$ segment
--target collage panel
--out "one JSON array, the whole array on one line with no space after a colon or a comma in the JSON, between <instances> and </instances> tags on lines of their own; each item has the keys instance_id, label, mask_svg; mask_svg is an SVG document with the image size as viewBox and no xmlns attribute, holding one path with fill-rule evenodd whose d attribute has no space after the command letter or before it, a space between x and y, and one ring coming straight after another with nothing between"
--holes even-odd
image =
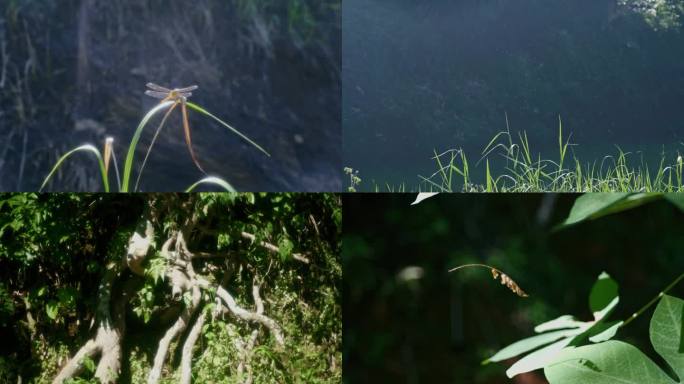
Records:
<instances>
[{"instance_id":1,"label":"collage panel","mask_svg":"<svg viewBox=\"0 0 684 384\"><path fill-rule=\"evenodd\" d=\"M344 215L343 248L343 383L395 382L406 383L487 383L550 384L676 383L683 373L684 275L684 207L680 195L665 196L602 194L440 194L412 206L415 194L347 194L343 197Z\"/></svg>"},{"instance_id":2,"label":"collage panel","mask_svg":"<svg viewBox=\"0 0 684 384\"><path fill-rule=\"evenodd\" d=\"M684 381L684 146L681 107L684 95L684 0L196 0L0 0L0 384L163 384L167 383L256 384L456 383L473 384L676 384Z\"/></svg>"},{"instance_id":3,"label":"collage panel","mask_svg":"<svg viewBox=\"0 0 684 384\"><path fill-rule=\"evenodd\" d=\"M603 0L581 1L553 0L344 0L342 26L343 162L348 174L346 187L362 191L506 192L681 191L682 182L683 124L680 114L684 91L684 37L682 33L683 0Z\"/></svg>"},{"instance_id":4,"label":"collage panel","mask_svg":"<svg viewBox=\"0 0 684 384\"><path fill-rule=\"evenodd\" d=\"M62 194L6 193L0 197L0 383L263 383L340 383L342 379L341 287L342 271L340 260L341 203L339 195L290 193L104 194Z\"/></svg>"},{"instance_id":5,"label":"collage panel","mask_svg":"<svg viewBox=\"0 0 684 384\"><path fill-rule=\"evenodd\" d=\"M0 2L0 176L0 191L141 192L181 192L191 189L215 191L332 192L341 190L341 109L340 78L341 0L200 0L191 2L148 0L9 0Z\"/></svg>"}]
</instances>

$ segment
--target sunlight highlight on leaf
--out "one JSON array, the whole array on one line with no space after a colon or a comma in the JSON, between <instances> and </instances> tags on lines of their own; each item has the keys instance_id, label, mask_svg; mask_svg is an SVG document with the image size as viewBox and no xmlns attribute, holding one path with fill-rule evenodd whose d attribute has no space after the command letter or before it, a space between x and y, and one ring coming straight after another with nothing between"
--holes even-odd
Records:
<instances>
[{"instance_id":1,"label":"sunlight highlight on leaf","mask_svg":"<svg viewBox=\"0 0 684 384\"><path fill-rule=\"evenodd\" d=\"M103 159L100 152L97 148L92 145L86 144L88 145L83 145L69 151L58 159L58 160L52 169L43 182L38 191L42 191L43 189L54 174L59 168L65 160L73 154L82 151L90 152L94 154L97 158L99 163L102 179L103 185L105 192L109 192L109 185L108 178Z\"/></svg>"},{"instance_id":2,"label":"sunlight highlight on leaf","mask_svg":"<svg viewBox=\"0 0 684 384\"><path fill-rule=\"evenodd\" d=\"M198 181L187 188L186 192L191 192L196 189L199 185L204 184L216 185L219 186L228 192L236 192L236 190L226 181L220 178L211 176Z\"/></svg>"}]
</instances>

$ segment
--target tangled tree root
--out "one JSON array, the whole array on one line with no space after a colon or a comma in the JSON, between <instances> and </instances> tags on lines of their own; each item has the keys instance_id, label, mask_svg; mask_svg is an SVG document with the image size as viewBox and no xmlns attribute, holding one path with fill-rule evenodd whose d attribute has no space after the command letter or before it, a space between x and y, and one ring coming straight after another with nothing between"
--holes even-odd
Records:
<instances>
[{"instance_id":1,"label":"tangled tree root","mask_svg":"<svg viewBox=\"0 0 684 384\"><path fill-rule=\"evenodd\" d=\"M169 261L165 273L165 279L170 287L174 298L190 295L191 299L184 307L177 319L167 330L159 342L152 366L147 379L148 384L156 384L160 380L164 364L168 356L171 343L182 336L186 328L191 327L182 346L180 383L189 384L191 380L193 350L201 333L207 315L204 307L207 303L203 302L203 291L215 292L216 298L223 313L231 314L237 319L263 326L268 329L279 347L284 347L285 341L281 328L278 323L264 314L264 305L259 293L259 285L254 284L252 293L256 307L255 311L250 311L238 305L235 299L222 284L212 283L206 278L196 273L193 268L194 254L188 250L182 230L171 231L159 253ZM52 383L60 384L68 379L76 377L84 370L84 359L99 357L95 377L105 384L115 383L121 373L122 343L125 333L125 314L126 305L140 284L140 277L126 272L126 262L124 257L124 263L110 263L100 286L97 311L98 327L95 335L83 345L61 370ZM251 358L260 329L255 329L251 334L247 345L239 345L240 359L237 370L241 376L246 370L246 384L251 384L252 379ZM261 246L272 252L278 252L278 248L271 244L262 242ZM144 218L144 222L154 221L156 216L153 210ZM183 228L188 232L196 218L193 216ZM254 236L242 234L244 238L254 242ZM213 257L202 252L197 258ZM299 255L299 261L309 262L304 256ZM155 235L149 232L147 237ZM133 235L140 239L141 235ZM117 295L113 296L113 290Z\"/></svg>"}]
</instances>

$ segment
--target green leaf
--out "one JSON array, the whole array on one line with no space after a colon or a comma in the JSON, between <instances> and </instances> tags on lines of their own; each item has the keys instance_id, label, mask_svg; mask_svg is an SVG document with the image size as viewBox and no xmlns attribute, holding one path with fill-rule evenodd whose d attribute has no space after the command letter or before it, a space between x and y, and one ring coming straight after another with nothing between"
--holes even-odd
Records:
<instances>
[{"instance_id":1,"label":"green leaf","mask_svg":"<svg viewBox=\"0 0 684 384\"><path fill-rule=\"evenodd\" d=\"M491 362L499 362L514 357L532 350L560 339L579 334L583 331L577 329L569 330L566 329L558 331L545 333L518 341L504 348L488 359L483 362L483 364Z\"/></svg>"},{"instance_id":2,"label":"green leaf","mask_svg":"<svg viewBox=\"0 0 684 384\"><path fill-rule=\"evenodd\" d=\"M294 248L294 244L288 238L284 237L280 239L278 246L279 250L279 254L281 261L283 261L287 260L290 256Z\"/></svg>"},{"instance_id":3,"label":"green leaf","mask_svg":"<svg viewBox=\"0 0 684 384\"><path fill-rule=\"evenodd\" d=\"M660 301L653 315L650 325L650 338L656 352L662 356L679 377L680 381L684 381L684 341L682 338L682 328L684 324L682 316L684 309L684 301L675 297L664 295Z\"/></svg>"},{"instance_id":4,"label":"green leaf","mask_svg":"<svg viewBox=\"0 0 684 384\"><path fill-rule=\"evenodd\" d=\"M97 148L90 144L86 144L73 149L69 151L65 154L60 157L44 180L39 189L39 191L42 191L52 177L60 167L64 161L72 155L78 152L84 151L93 153L96 157L98 161L100 170L101 172L103 185L105 192L109 192L109 188L108 177L105 168L104 161L100 152Z\"/></svg>"},{"instance_id":5,"label":"green leaf","mask_svg":"<svg viewBox=\"0 0 684 384\"><path fill-rule=\"evenodd\" d=\"M646 384L673 384L677 383L668 376L652 361L637 348L624 342L612 340L603 343L574 348L568 348L562 351L551 364L547 365L544 371L547 380L552 384Z\"/></svg>"},{"instance_id":6,"label":"green leaf","mask_svg":"<svg viewBox=\"0 0 684 384\"><path fill-rule=\"evenodd\" d=\"M144 128L152 117L164 109L169 107L175 103L172 101L166 101L159 104L150 110L143 118L136 129L129 145L127 154L124 165L124 171L121 189L121 192L129 192L129 184L132 171L132 168L135 150L139 141Z\"/></svg>"},{"instance_id":7,"label":"green leaf","mask_svg":"<svg viewBox=\"0 0 684 384\"><path fill-rule=\"evenodd\" d=\"M595 314L604 310L618 295L618 285L616 281L609 276L606 272L602 272L598 279L592 288L589 298L589 303L591 311Z\"/></svg>"},{"instance_id":8,"label":"green leaf","mask_svg":"<svg viewBox=\"0 0 684 384\"><path fill-rule=\"evenodd\" d=\"M582 326L584 323L576 320L573 316L569 315L564 315L553 320L537 325L533 330L538 333L546 332L552 330L562 329L567 328L576 328Z\"/></svg>"},{"instance_id":9,"label":"green leaf","mask_svg":"<svg viewBox=\"0 0 684 384\"><path fill-rule=\"evenodd\" d=\"M56 301L52 300L46 304L46 313L48 317L52 320L56 320L59 310L59 303Z\"/></svg>"},{"instance_id":10,"label":"green leaf","mask_svg":"<svg viewBox=\"0 0 684 384\"><path fill-rule=\"evenodd\" d=\"M606 273L602 272L592 288L589 301L594 317L593 321L582 322L569 315L564 315L535 327L535 333L552 331L518 341L503 349L485 362L500 361L531 351L539 347L544 347L522 358L507 370L507 376L512 377L518 374L542 368L554 360L562 349L570 345L576 346L588 341L593 342L605 341L613 337L620 326L614 323L606 324L602 323L619 302L618 289L617 283Z\"/></svg>"},{"instance_id":11,"label":"green leaf","mask_svg":"<svg viewBox=\"0 0 684 384\"><path fill-rule=\"evenodd\" d=\"M575 202L568 217L562 225L566 226L578 223L587 219L606 209L617 202L626 198L630 193L588 193L579 197Z\"/></svg>"},{"instance_id":12,"label":"green leaf","mask_svg":"<svg viewBox=\"0 0 684 384\"><path fill-rule=\"evenodd\" d=\"M191 108L213 119L219 123L250 144L262 152L266 155L270 157L269 153L259 145L248 137L219 118L210 113L198 105L195 104L188 101L186 105Z\"/></svg>"},{"instance_id":13,"label":"green leaf","mask_svg":"<svg viewBox=\"0 0 684 384\"><path fill-rule=\"evenodd\" d=\"M226 181L220 178L211 176L202 179L196 182L187 188L186 192L192 192L198 186L202 184L209 184L216 185L222 188L228 192L236 192L236 190Z\"/></svg>"},{"instance_id":14,"label":"green leaf","mask_svg":"<svg viewBox=\"0 0 684 384\"><path fill-rule=\"evenodd\" d=\"M596 327L595 334L588 339L592 342L597 343L606 341L614 337L618 329L622 326L623 322L623 321L614 322L607 324L602 324Z\"/></svg>"},{"instance_id":15,"label":"green leaf","mask_svg":"<svg viewBox=\"0 0 684 384\"><path fill-rule=\"evenodd\" d=\"M681 210L684 211L684 194L680 193L666 193L664 196L665 199L670 202L676 206Z\"/></svg>"},{"instance_id":16,"label":"green leaf","mask_svg":"<svg viewBox=\"0 0 684 384\"><path fill-rule=\"evenodd\" d=\"M560 227L561 228L582 222L587 220L591 220L608 215L630 209L661 198L662 194L648 193L588 193L579 197L575 202L568 217Z\"/></svg>"},{"instance_id":17,"label":"green leaf","mask_svg":"<svg viewBox=\"0 0 684 384\"><path fill-rule=\"evenodd\" d=\"M566 348L545 369L546 378L552 384L582 383L587 384L673 384L677 383L636 347L620 341L607 341L602 343L576 348ZM668 364L677 375L681 381L684 377L684 349L682 335L684 301L675 297L664 295L653 314L650 325L650 338L655 350ZM620 321L600 335L620 326Z\"/></svg>"},{"instance_id":18,"label":"green leaf","mask_svg":"<svg viewBox=\"0 0 684 384\"><path fill-rule=\"evenodd\" d=\"M84 367L87 372L91 373L95 372L96 368L95 362L89 357L87 357L87 356L83 358L82 363Z\"/></svg>"},{"instance_id":19,"label":"green leaf","mask_svg":"<svg viewBox=\"0 0 684 384\"><path fill-rule=\"evenodd\" d=\"M531 353L519 360L508 369L506 373L509 378L512 378L516 375L542 368L554 361L557 355L566 347L570 344L573 338L567 337L541 349ZM573 330L575 335L583 332L580 330Z\"/></svg>"}]
</instances>

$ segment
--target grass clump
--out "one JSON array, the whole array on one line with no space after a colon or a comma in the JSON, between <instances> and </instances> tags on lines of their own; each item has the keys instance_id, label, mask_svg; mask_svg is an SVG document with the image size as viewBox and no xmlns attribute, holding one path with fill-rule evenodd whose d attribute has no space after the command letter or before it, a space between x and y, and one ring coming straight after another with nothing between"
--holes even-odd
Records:
<instances>
[{"instance_id":1,"label":"grass clump","mask_svg":"<svg viewBox=\"0 0 684 384\"><path fill-rule=\"evenodd\" d=\"M269 153L259 145L236 129L200 106L188 101L183 96L167 97L149 111L141 120L136 129L129 145L124 163L123 178L120 177L115 154L113 148L113 137L108 137L103 148L104 156L96 146L87 144L74 148L60 157L42 183L40 190L44 189L50 180L63 164L66 159L79 152L89 152L96 156L102 179L102 187L105 192L110 192L109 169L110 161L114 164L117 185L120 192L137 192L145 165L158 136L171 113L179 105L181 109L186 142L193 161L201 172L205 173L199 164L192 149L190 130L188 119L187 107L214 120L266 155L270 157ZM135 152L143 131L153 117L167 110L158 126L142 163L138 171L138 176L133 186L131 182ZM191 192L200 185L207 184L214 185L230 192L236 192L229 182L222 178L208 175L187 188L185 192Z\"/></svg>"},{"instance_id":2,"label":"grass clump","mask_svg":"<svg viewBox=\"0 0 684 384\"><path fill-rule=\"evenodd\" d=\"M428 176L418 175L420 182L415 191L430 192L680 192L684 191L683 179L684 161L681 155L677 155L676 161L668 163L666 155L662 152L657 168L652 168L642 159L635 163L632 159L632 154L617 147L616 155L605 155L600 162L583 163L574 155L569 137L563 137L562 122L559 117L558 136L558 159L545 159L538 153L533 153L526 131L512 134L506 116L506 130L497 133L485 147L475 165L484 164L484 181L475 181L468 157L462 148L448 150L441 153L434 151L435 171ZM372 189L376 191L404 192L408 190L404 183L394 186L387 184L383 186L373 183ZM490 165L497 164L502 171L497 174Z\"/></svg>"}]
</instances>

